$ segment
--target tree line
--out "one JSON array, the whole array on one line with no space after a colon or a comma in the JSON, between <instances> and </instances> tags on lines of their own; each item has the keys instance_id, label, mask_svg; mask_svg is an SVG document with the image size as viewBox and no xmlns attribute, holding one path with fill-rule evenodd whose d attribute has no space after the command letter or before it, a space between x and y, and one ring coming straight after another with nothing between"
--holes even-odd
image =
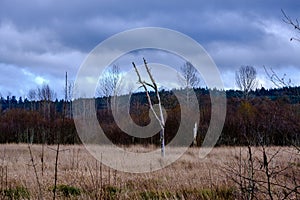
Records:
<instances>
[{"instance_id":1,"label":"tree line","mask_svg":"<svg viewBox=\"0 0 300 200\"><path fill-rule=\"evenodd\" d=\"M277 89L267 89L263 88L249 91L247 95L247 99L244 98L244 92L240 90L227 90L227 111L225 124L217 145L248 145L246 144L258 145L262 143L269 145L288 145L292 143L300 146L300 138L299 134L300 130L300 107L299 103L300 99L299 93L300 87L284 87ZM0 143L25 143L29 142L54 144L58 142L66 144L73 144L80 143L80 139L77 134L72 115L72 101L68 100L51 100L51 98L46 98L38 100L33 100L18 98L14 96L9 96L6 98L0 97ZM99 122L106 135L116 144L152 144L159 145L160 138L159 133L150 138L135 138L125 133L119 129L114 120L110 105L111 97L99 97L95 99L95 106ZM167 119L165 125L165 140L166 144L171 141L177 132L180 122L180 111L182 108L173 92L163 90L159 92L160 94L162 103L167 113ZM203 88L194 89L199 104L200 116L197 138L197 144L201 145L209 125L210 117L210 99L209 95L212 89ZM130 101L130 115L135 123L142 126L149 124L149 105L145 92L131 94ZM148 92L154 104L157 100L154 92ZM65 117L63 133L61 128L63 117ZM183 95L186 95L185 89L181 89ZM120 97L123 98L129 98L128 94ZM62 112L65 104L66 112ZM59 139L57 135L62 135Z\"/></svg>"}]
</instances>

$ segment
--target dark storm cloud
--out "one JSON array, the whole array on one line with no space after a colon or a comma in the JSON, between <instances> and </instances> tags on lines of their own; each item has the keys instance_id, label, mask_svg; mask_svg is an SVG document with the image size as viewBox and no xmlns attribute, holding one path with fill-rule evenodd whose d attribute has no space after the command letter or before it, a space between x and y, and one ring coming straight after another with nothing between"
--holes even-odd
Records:
<instances>
[{"instance_id":1,"label":"dark storm cloud","mask_svg":"<svg viewBox=\"0 0 300 200\"><path fill-rule=\"evenodd\" d=\"M96 0L84 1L77 0L71 1L30 0L26 1L4 0L0 2L0 60L1 66L10 66L11 72L26 81L28 77L14 71L25 69L37 77L42 77L46 80L54 82L65 71L69 71L73 79L82 61L89 51L106 38L121 31L146 26L158 26L173 29L188 35L204 46L215 61L220 69L229 74L241 65L248 64L260 67L264 65L279 69L287 66L296 69L300 69L300 62L297 58L300 47L298 43L290 43L289 38L297 34L287 24L283 23L281 9L285 10L293 19L299 17L300 1L278 1L268 0L240 1L236 0L220 1L174 1L122 1L108 0L100 1ZM0 92L8 83L6 79L0 78ZM234 83L225 83L229 86ZM19 87L14 90L19 92Z\"/></svg>"},{"instance_id":2,"label":"dark storm cloud","mask_svg":"<svg viewBox=\"0 0 300 200\"><path fill-rule=\"evenodd\" d=\"M146 3L142 1L101 1L87 1L83 2L78 0L72 1L37 1L2 1L0 9L1 22L10 21L17 26L20 30L37 29L49 29L59 42L63 44L71 47L83 49L88 51L101 41L112 34L131 28L145 26L161 26L181 31L202 42L214 40L225 40L244 41L254 40L261 37L261 33L256 31L252 26L251 22L257 20L267 18L282 18L280 8L286 9L292 15L297 14L300 3L293 1L268 1L217 1L212 1L208 4L204 1L150 1Z\"/></svg>"}]
</instances>

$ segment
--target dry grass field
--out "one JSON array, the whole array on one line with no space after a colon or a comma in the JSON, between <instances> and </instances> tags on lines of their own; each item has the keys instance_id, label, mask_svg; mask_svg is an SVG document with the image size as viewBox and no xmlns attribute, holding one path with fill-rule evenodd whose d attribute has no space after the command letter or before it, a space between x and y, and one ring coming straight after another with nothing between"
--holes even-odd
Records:
<instances>
[{"instance_id":1,"label":"dry grass field","mask_svg":"<svg viewBox=\"0 0 300 200\"><path fill-rule=\"evenodd\" d=\"M137 174L121 172L108 168L92 157L83 146L76 145L74 146L61 146L62 150L59 154L57 188L57 199L244 199L249 192L243 192L242 185L247 185L249 158L246 147L217 147L204 159L198 159L199 148L191 148L178 160L166 168L154 172ZM0 199L39 199L39 195L46 199L53 199L55 157L56 153L54 150L57 146L45 146L43 170L41 157L42 145L32 145L31 148L36 170L35 174L27 144L1 144L0 149ZM266 147L269 172L271 174L272 192L274 199L285 197L289 199L298 198L300 173L300 154L294 147ZM253 163L255 186L255 197L268 199L267 183L265 183L262 150L258 147L253 147ZM147 151L147 148L140 146L129 147L131 151ZM291 188L296 189L291 194L287 194ZM37 179L39 180L41 191L39 192Z\"/></svg>"}]
</instances>

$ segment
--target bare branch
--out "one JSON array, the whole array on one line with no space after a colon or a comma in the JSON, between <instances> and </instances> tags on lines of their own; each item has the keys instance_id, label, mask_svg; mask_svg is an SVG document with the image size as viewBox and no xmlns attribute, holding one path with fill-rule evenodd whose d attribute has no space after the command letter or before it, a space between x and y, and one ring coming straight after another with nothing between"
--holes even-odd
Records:
<instances>
[{"instance_id":1,"label":"bare branch","mask_svg":"<svg viewBox=\"0 0 300 200\"><path fill-rule=\"evenodd\" d=\"M300 32L300 27L299 22L296 18L296 20L292 20L284 11L282 8L281 11L283 15L284 18L282 19L283 21L284 22L289 25L294 26L292 27ZM290 41L291 41L295 40L299 42L300 42L300 38L292 37L291 36Z\"/></svg>"},{"instance_id":2,"label":"bare branch","mask_svg":"<svg viewBox=\"0 0 300 200\"><path fill-rule=\"evenodd\" d=\"M281 13L282 12L284 17L283 20L284 22L293 26L295 30L296 29L300 31L300 28L299 23L297 19L294 21L285 13L283 9L281 9Z\"/></svg>"},{"instance_id":3,"label":"bare branch","mask_svg":"<svg viewBox=\"0 0 300 200\"><path fill-rule=\"evenodd\" d=\"M134 62L132 62L132 64L138 77L138 83L142 84L141 85L141 87L143 87L146 93L147 98L148 102L149 105L151 110L155 117L159 122L162 127L164 127L164 124L161 123L160 119L156 113L152 105L151 98L149 94L148 90L146 86L145 81L142 81L140 74ZM150 86L153 87L155 86Z\"/></svg>"},{"instance_id":4,"label":"bare branch","mask_svg":"<svg viewBox=\"0 0 300 200\"><path fill-rule=\"evenodd\" d=\"M264 66L263 66L268 78L269 78L270 81L277 87L290 87L291 85L291 79L288 79L288 81L286 81L286 74L282 75L284 76L280 78L276 72L271 68L269 70Z\"/></svg>"},{"instance_id":5,"label":"bare branch","mask_svg":"<svg viewBox=\"0 0 300 200\"><path fill-rule=\"evenodd\" d=\"M158 100L158 102L160 113L160 120L164 128L165 125L164 122L165 121L164 118L161 105L161 101L157 85L153 77L149 68L145 59L146 58L143 58L145 67L148 74L152 82L153 86L154 89Z\"/></svg>"},{"instance_id":6,"label":"bare branch","mask_svg":"<svg viewBox=\"0 0 300 200\"><path fill-rule=\"evenodd\" d=\"M56 92L55 94L54 89L53 91L47 83L46 85L44 85L41 87L37 89L37 98L38 96L39 100L46 101L50 101L55 99L56 97Z\"/></svg>"},{"instance_id":7,"label":"bare branch","mask_svg":"<svg viewBox=\"0 0 300 200\"><path fill-rule=\"evenodd\" d=\"M144 59L143 57L144 65L148 74L153 85L153 87L156 91L157 90L157 86L153 77L151 73L150 68L149 68L145 59L145 57Z\"/></svg>"}]
</instances>

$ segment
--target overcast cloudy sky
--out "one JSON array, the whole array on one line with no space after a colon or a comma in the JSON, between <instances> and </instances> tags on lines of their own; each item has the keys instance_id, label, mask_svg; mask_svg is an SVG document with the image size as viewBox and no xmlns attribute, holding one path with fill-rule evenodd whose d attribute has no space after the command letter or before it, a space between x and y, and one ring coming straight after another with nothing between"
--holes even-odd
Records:
<instances>
[{"instance_id":1,"label":"overcast cloudy sky","mask_svg":"<svg viewBox=\"0 0 300 200\"><path fill-rule=\"evenodd\" d=\"M171 1L166 0L138 1L92 0L84 1L78 0L66 1L32 0L21 1L13 0L0 0L0 91L3 97L9 94L25 97L29 89L33 88L46 83L56 90L58 96L62 96L63 92L64 72L68 71L71 80L74 80L79 67L89 52L99 43L112 35L129 29L150 26L169 28L184 33L199 42L208 52L220 70L226 88L235 88L234 73L236 69L242 65L253 65L258 71L261 86L272 87L265 77L263 66L271 67L281 75L285 73L290 77L295 85L300 85L300 42L290 42L289 39L294 36L300 36L293 28L283 22L281 9L285 10L291 18L300 18L300 1L286 0L261 0L243 1L239 0L219 1Z\"/></svg>"}]
</instances>

